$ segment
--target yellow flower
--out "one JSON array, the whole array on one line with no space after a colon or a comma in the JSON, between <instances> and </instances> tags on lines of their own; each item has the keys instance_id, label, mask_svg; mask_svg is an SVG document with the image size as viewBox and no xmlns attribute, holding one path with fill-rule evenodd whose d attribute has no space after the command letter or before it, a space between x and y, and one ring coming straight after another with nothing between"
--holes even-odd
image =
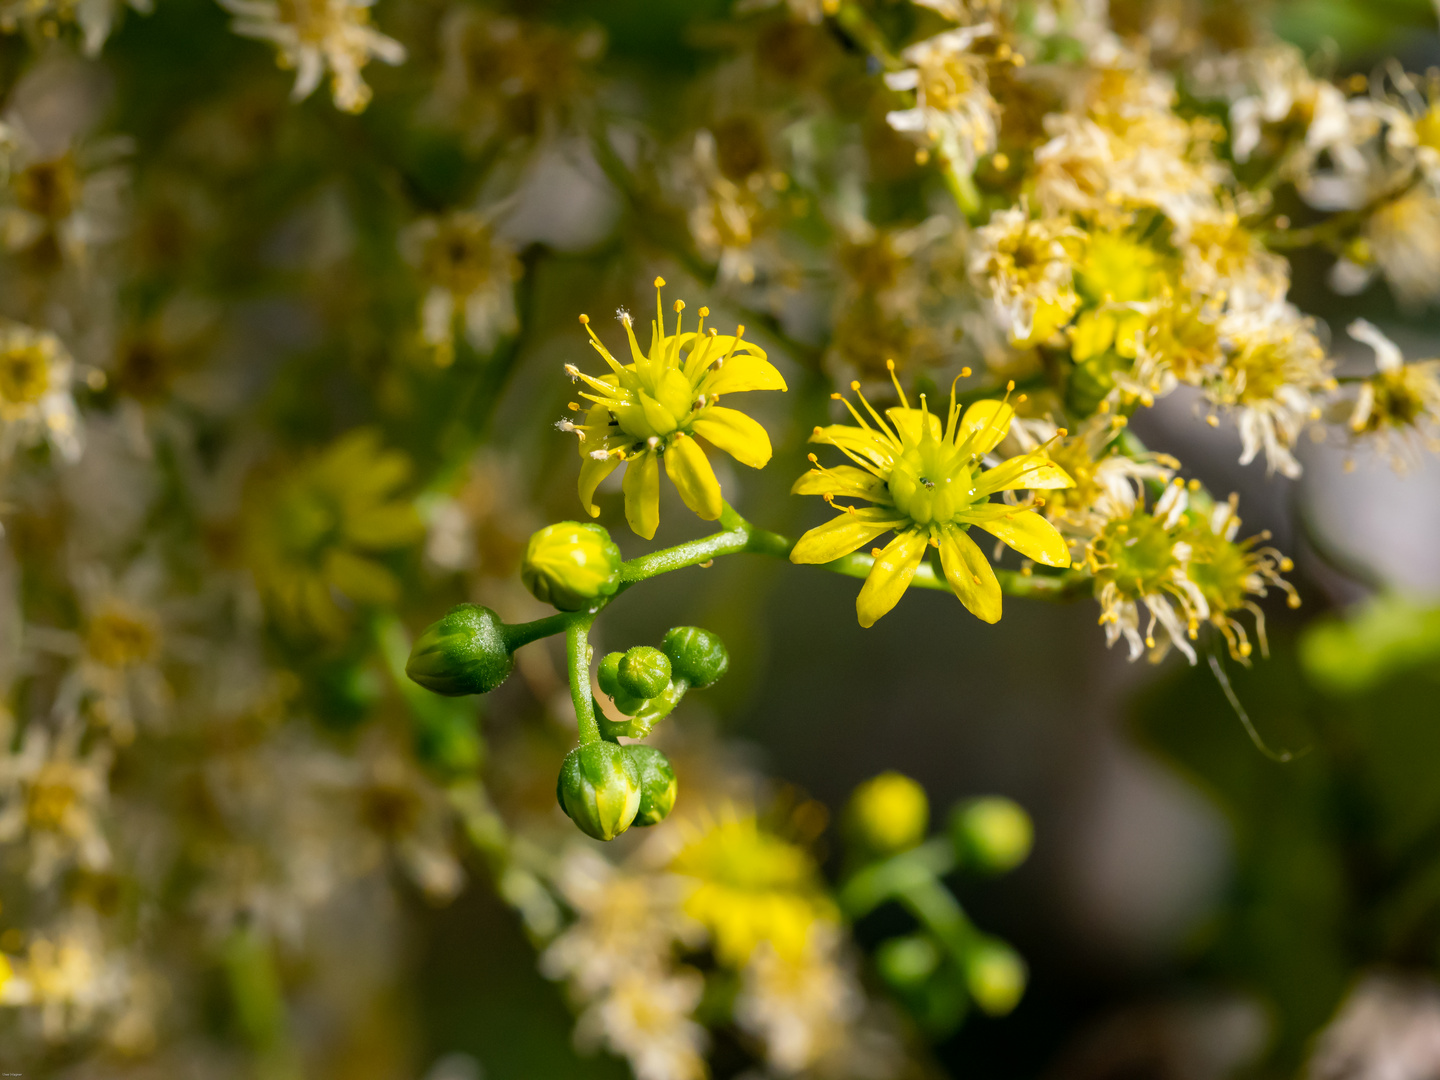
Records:
<instances>
[{"instance_id":1,"label":"yellow flower","mask_svg":"<svg viewBox=\"0 0 1440 1080\"><path fill-rule=\"evenodd\" d=\"M347 621L339 603L390 604L399 598L399 584L390 570L370 556L374 553L401 547L419 540L424 529L410 501L391 497L409 475L410 463L403 453L382 449L377 432L362 429L346 435L318 455L283 474L261 478L247 489L242 527L245 555L259 588L283 621L294 626L309 626L330 637L343 636Z\"/></svg>"},{"instance_id":2,"label":"yellow flower","mask_svg":"<svg viewBox=\"0 0 1440 1080\"><path fill-rule=\"evenodd\" d=\"M1167 269L1166 261L1152 248L1121 234L1102 232L1091 236L1084 259L1077 268L1076 285L1082 298L1096 307L1080 316L1071 331L1072 355L1077 363L1113 348L1122 357L1134 359L1138 356L1155 308L1151 301L1162 291Z\"/></svg>"},{"instance_id":3,"label":"yellow flower","mask_svg":"<svg viewBox=\"0 0 1440 1080\"><path fill-rule=\"evenodd\" d=\"M628 463L623 484L627 522L637 534L649 540L657 531L659 511L659 471L661 463L687 506L704 520L718 520L723 506L721 489L697 436L753 468L764 468L773 453L765 428L745 413L718 404L721 395L756 390L786 390L785 381L760 348L742 340L743 326L731 337L704 330L708 308L700 309L700 324L696 331L681 332L683 301L675 301L675 333L665 335L659 290L665 282L657 277L657 314L648 355L640 351L629 312L619 313L629 340L633 363L621 365L590 330L588 316L580 316L595 347L612 371L599 379L566 365L571 378L585 382L592 392L580 395L593 402L582 425L562 419L559 428L578 434L583 463L579 479L580 500L592 517L600 513L593 500L597 485L623 462Z\"/></svg>"},{"instance_id":4,"label":"yellow flower","mask_svg":"<svg viewBox=\"0 0 1440 1080\"><path fill-rule=\"evenodd\" d=\"M700 827L682 823L689 835L668 869L694 883L682 907L686 915L705 926L711 937L715 956L721 964L738 970L761 943L768 943L783 959L796 960L803 955L815 923L836 921L833 905L823 890L814 860L803 847L761 827L753 812L730 811Z\"/></svg>"},{"instance_id":5,"label":"yellow flower","mask_svg":"<svg viewBox=\"0 0 1440 1080\"><path fill-rule=\"evenodd\" d=\"M1440 428L1440 360L1429 360L1406 364L1400 349L1367 320L1357 319L1347 328L1350 336L1370 346L1376 353L1376 373L1360 384L1350 424L1354 436L1374 436L1383 450L1388 448L1392 436L1417 437L1432 449L1440 445L1436 430ZM1394 459L1397 469L1409 464L1403 454L1395 454Z\"/></svg>"},{"instance_id":6,"label":"yellow flower","mask_svg":"<svg viewBox=\"0 0 1440 1080\"><path fill-rule=\"evenodd\" d=\"M1173 481L1150 512L1138 500L1127 515L1113 518L1088 542L1085 562L1093 575L1108 647L1124 636L1133 662L1148 648L1153 662L1162 659L1173 644L1194 664L1197 659L1191 641L1197 637L1200 623L1211 616L1202 588L1186 573L1192 550L1184 535L1188 495L1181 480ZM1142 603L1150 614L1143 632L1140 623ZM1157 639L1157 623L1162 632Z\"/></svg>"},{"instance_id":7,"label":"yellow flower","mask_svg":"<svg viewBox=\"0 0 1440 1080\"><path fill-rule=\"evenodd\" d=\"M892 530L898 534L876 559L856 602L859 623L867 628L895 606L915 575L930 546L938 547L943 574L958 598L976 616L992 624L1001 617L1001 591L992 567L966 530L976 524L1027 557L1050 567L1069 567L1070 557L1065 540L1043 516L1026 507L989 501L992 494L1006 490L1072 487L1073 480L1038 449L986 469L981 460L1006 436L1015 412L1007 401L985 400L971 405L962 416L953 391L943 433L939 417L929 413L923 394L920 409L911 408L896 380L903 406L889 409L883 417L861 396L874 427L846 400L856 424L817 428L811 440L835 445L860 467L815 468L795 483L792 493L820 495L833 504L835 496L858 498L876 504L869 508L843 507L843 514L803 535L789 557L796 563L828 564Z\"/></svg>"},{"instance_id":8,"label":"yellow flower","mask_svg":"<svg viewBox=\"0 0 1440 1080\"><path fill-rule=\"evenodd\" d=\"M1232 657L1245 664L1253 651L1244 627L1234 618L1243 608L1255 617L1256 634L1263 655L1267 650L1263 612L1250 597L1265 597L1270 585L1286 592L1288 607L1297 608L1301 602L1293 586L1279 575L1294 568L1291 560L1272 547L1256 547L1270 535L1266 532L1239 542L1234 539L1242 522L1237 514L1238 496L1232 494L1227 502L1215 504L1208 514L1199 513L1193 504L1186 518L1190 526L1184 535L1190 549L1185 572L1205 600L1208 610L1207 621L1223 634Z\"/></svg>"}]
</instances>

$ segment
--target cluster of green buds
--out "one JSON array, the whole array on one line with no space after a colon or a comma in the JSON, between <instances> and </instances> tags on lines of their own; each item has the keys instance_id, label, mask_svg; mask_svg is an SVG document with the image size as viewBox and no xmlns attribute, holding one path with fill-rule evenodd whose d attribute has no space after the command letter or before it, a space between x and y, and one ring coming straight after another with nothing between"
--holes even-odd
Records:
<instances>
[{"instance_id":1,"label":"cluster of green buds","mask_svg":"<svg viewBox=\"0 0 1440 1080\"><path fill-rule=\"evenodd\" d=\"M650 826L665 820L675 803L679 786L673 769L662 751L643 745L619 745L619 738L646 738L655 723L669 714L690 688L709 686L726 672L730 658L716 635L696 627L676 627L667 632L659 648L642 645L604 656L598 668L597 683L624 720L610 720L597 700L590 703L596 723L593 735L581 727L581 745L570 752L562 767L556 791L560 805L582 831L600 840L611 840L631 826Z\"/></svg>"},{"instance_id":2,"label":"cluster of green buds","mask_svg":"<svg viewBox=\"0 0 1440 1080\"><path fill-rule=\"evenodd\" d=\"M415 640L404 673L419 686L448 697L487 693L499 687L514 669L514 651L539 638L565 633L580 743L564 759L557 782L557 802L582 831L597 839L610 841L633 825L648 826L664 821L675 804L678 788L675 772L662 752L652 747L619 743L621 738L642 739L676 707L689 689L708 686L725 674L730 660L719 637L695 626L669 629L658 647L641 645L605 656L599 665L598 684L622 719L612 719L589 689L592 652L586 637L597 613L626 587L620 550L603 527L590 523L562 522L540 529L528 541L520 576L535 597L560 609L556 615L521 624L507 624L493 611L477 604L459 604Z\"/></svg>"},{"instance_id":3,"label":"cluster of green buds","mask_svg":"<svg viewBox=\"0 0 1440 1080\"><path fill-rule=\"evenodd\" d=\"M953 808L944 832L927 840L930 804L921 785L897 772L886 772L864 783L854 792L844 815L849 871L839 897L849 918L860 919L886 905L897 904L912 915L919 926L912 932L885 940L876 951L876 966L882 977L925 1029L938 1038L954 1030L972 1004L990 1016L1006 1015L1018 1004L1028 978L1024 962L1010 945L975 928L942 878L958 870L981 876L996 876L1017 867L1029 855L1034 828L1024 810L1009 799L990 797L963 802Z\"/></svg>"}]
</instances>

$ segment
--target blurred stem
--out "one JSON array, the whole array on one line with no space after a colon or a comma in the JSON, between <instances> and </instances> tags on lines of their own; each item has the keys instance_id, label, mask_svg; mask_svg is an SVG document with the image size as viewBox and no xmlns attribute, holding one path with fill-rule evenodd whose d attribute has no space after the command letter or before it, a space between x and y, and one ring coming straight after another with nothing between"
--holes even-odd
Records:
<instances>
[{"instance_id":1,"label":"blurred stem","mask_svg":"<svg viewBox=\"0 0 1440 1080\"><path fill-rule=\"evenodd\" d=\"M945 836L938 836L920 845L862 869L843 885L838 897L842 910L852 920L862 917L888 901L898 902L952 953L957 963L962 965L978 934L957 900L940 879L957 867L958 862L953 843Z\"/></svg>"},{"instance_id":2,"label":"blurred stem","mask_svg":"<svg viewBox=\"0 0 1440 1080\"><path fill-rule=\"evenodd\" d=\"M865 867L852 876L841 888L838 899L847 917L854 919L862 917L887 901L893 899L916 882L938 878L952 871L957 864L954 846L946 836L932 839L916 847Z\"/></svg>"},{"instance_id":3,"label":"blurred stem","mask_svg":"<svg viewBox=\"0 0 1440 1080\"><path fill-rule=\"evenodd\" d=\"M255 928L244 927L234 930L224 944L221 959L239 1033L256 1053L256 1076L261 1080L298 1080L303 1074L297 1052L290 1038L283 991L270 943Z\"/></svg>"},{"instance_id":4,"label":"blurred stem","mask_svg":"<svg viewBox=\"0 0 1440 1080\"><path fill-rule=\"evenodd\" d=\"M842 32L867 52L888 71L899 71L906 67L905 61L892 51L884 34L860 5L852 1L840 3L835 15L835 22Z\"/></svg>"},{"instance_id":5,"label":"blurred stem","mask_svg":"<svg viewBox=\"0 0 1440 1080\"><path fill-rule=\"evenodd\" d=\"M587 613L583 615L567 617L565 626L567 658L572 699L576 715L581 745L600 742L602 737L594 709L591 687L590 670L591 651L588 641L588 631L594 620L594 613Z\"/></svg>"},{"instance_id":6,"label":"blurred stem","mask_svg":"<svg viewBox=\"0 0 1440 1080\"><path fill-rule=\"evenodd\" d=\"M958 168L953 161L942 162L942 173L947 189L954 199L958 207L968 220L975 223L981 209L980 195L972 177Z\"/></svg>"}]
</instances>

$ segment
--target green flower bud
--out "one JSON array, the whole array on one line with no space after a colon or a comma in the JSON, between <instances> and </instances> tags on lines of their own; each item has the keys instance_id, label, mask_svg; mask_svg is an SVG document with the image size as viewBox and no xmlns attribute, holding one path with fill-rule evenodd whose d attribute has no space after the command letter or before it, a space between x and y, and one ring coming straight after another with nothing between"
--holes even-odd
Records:
<instances>
[{"instance_id":1,"label":"green flower bud","mask_svg":"<svg viewBox=\"0 0 1440 1080\"><path fill-rule=\"evenodd\" d=\"M672 668L669 658L660 650L650 646L635 646L626 652L618 667L617 678L619 689L636 698L649 699L659 696L670 684Z\"/></svg>"},{"instance_id":2,"label":"green flower bud","mask_svg":"<svg viewBox=\"0 0 1440 1080\"><path fill-rule=\"evenodd\" d=\"M971 867L989 873L1003 873L1019 865L1029 854L1033 841L1033 827L1029 816L1019 805L1008 799L989 796L959 805L952 814L950 825L952 839L962 862Z\"/></svg>"},{"instance_id":3,"label":"green flower bud","mask_svg":"<svg viewBox=\"0 0 1440 1080\"><path fill-rule=\"evenodd\" d=\"M627 752L635 763L641 777L641 797L639 810L634 820L635 826L648 826L658 824L666 818L673 808L677 795L677 779L672 767L664 754L652 747L641 745L626 746Z\"/></svg>"},{"instance_id":4,"label":"green flower bud","mask_svg":"<svg viewBox=\"0 0 1440 1080\"><path fill-rule=\"evenodd\" d=\"M557 784L557 799L566 813L582 831L599 840L609 841L625 831L635 819L641 803L641 782L638 768L626 748L610 742L601 741L580 746L570 752L562 765Z\"/></svg>"},{"instance_id":5,"label":"green flower bud","mask_svg":"<svg viewBox=\"0 0 1440 1080\"><path fill-rule=\"evenodd\" d=\"M896 988L911 988L919 986L929 979L939 967L942 957L939 947L931 937L918 933L885 940L878 948L875 955L877 968L887 983Z\"/></svg>"},{"instance_id":6,"label":"green flower bud","mask_svg":"<svg viewBox=\"0 0 1440 1080\"><path fill-rule=\"evenodd\" d=\"M1016 952L1004 943L991 940L976 944L965 958L965 980L971 995L982 1011L992 1016L1003 1016L1013 1010L1023 996L1027 979L1025 963Z\"/></svg>"},{"instance_id":7,"label":"green flower bud","mask_svg":"<svg viewBox=\"0 0 1440 1080\"><path fill-rule=\"evenodd\" d=\"M619 667L624 658L625 654L618 652L611 652L602 659L597 672L597 679L600 689L608 696L614 697L620 690L618 675Z\"/></svg>"},{"instance_id":8,"label":"green flower bud","mask_svg":"<svg viewBox=\"0 0 1440 1080\"><path fill-rule=\"evenodd\" d=\"M924 789L915 781L897 772L886 771L860 785L852 795L847 811L847 822L851 838L867 851L876 855L888 855L916 846L924 837L928 826L929 805Z\"/></svg>"},{"instance_id":9,"label":"green flower bud","mask_svg":"<svg viewBox=\"0 0 1440 1080\"><path fill-rule=\"evenodd\" d=\"M414 645L406 665L406 674L418 684L436 693L448 696L486 693L501 685L513 670L513 660L505 636L506 624L490 609L475 604L463 604L454 608L441 619L427 628Z\"/></svg>"},{"instance_id":10,"label":"green flower bud","mask_svg":"<svg viewBox=\"0 0 1440 1080\"><path fill-rule=\"evenodd\" d=\"M565 611L584 610L601 598L614 595L620 580L621 552L604 528L596 524L567 521L550 525L534 533L528 542L521 569L521 576L527 588L539 599Z\"/></svg>"},{"instance_id":11,"label":"green flower bud","mask_svg":"<svg viewBox=\"0 0 1440 1080\"><path fill-rule=\"evenodd\" d=\"M698 627L676 627L668 631L660 648L670 660L674 675L685 680L693 687L699 688L712 684L728 671L729 657L725 646L715 634Z\"/></svg>"}]
</instances>

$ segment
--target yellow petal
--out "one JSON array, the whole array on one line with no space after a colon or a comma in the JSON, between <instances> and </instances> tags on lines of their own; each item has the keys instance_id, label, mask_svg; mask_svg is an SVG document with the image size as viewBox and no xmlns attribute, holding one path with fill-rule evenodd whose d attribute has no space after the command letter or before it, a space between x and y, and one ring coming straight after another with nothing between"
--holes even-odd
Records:
<instances>
[{"instance_id":1,"label":"yellow petal","mask_svg":"<svg viewBox=\"0 0 1440 1080\"><path fill-rule=\"evenodd\" d=\"M705 369L730 354L731 360L738 356L752 355L763 361L768 356L763 349L753 343L731 335L718 335L709 338L708 333L687 356L684 366L684 374L693 381L700 378Z\"/></svg>"},{"instance_id":2,"label":"yellow petal","mask_svg":"<svg viewBox=\"0 0 1440 1080\"><path fill-rule=\"evenodd\" d=\"M967 438L974 437L970 448L974 453L983 454L993 449L1007 435L1015 410L1007 403L993 398L973 403L965 412L960 422L956 438L956 443L964 443Z\"/></svg>"},{"instance_id":3,"label":"yellow petal","mask_svg":"<svg viewBox=\"0 0 1440 1080\"><path fill-rule=\"evenodd\" d=\"M719 449L730 454L742 463L755 468L763 468L770 460L772 449L768 434L758 422L740 411L718 406L712 406L701 410L691 425L694 433L704 437Z\"/></svg>"},{"instance_id":4,"label":"yellow petal","mask_svg":"<svg viewBox=\"0 0 1440 1080\"><path fill-rule=\"evenodd\" d=\"M850 512L845 512L828 522L810 530L801 537L790 553L790 561L799 564L825 564L847 555L903 522L893 510L878 508L865 508Z\"/></svg>"},{"instance_id":5,"label":"yellow petal","mask_svg":"<svg viewBox=\"0 0 1440 1080\"><path fill-rule=\"evenodd\" d=\"M677 433L663 455L666 471L687 506L704 520L717 520L724 505L720 485L704 453L693 439Z\"/></svg>"},{"instance_id":6,"label":"yellow petal","mask_svg":"<svg viewBox=\"0 0 1440 1080\"><path fill-rule=\"evenodd\" d=\"M948 528L941 531L938 541L943 573L957 597L972 614L988 623L998 622L1002 613L1002 596L998 581L990 564L973 540L960 528Z\"/></svg>"},{"instance_id":7,"label":"yellow petal","mask_svg":"<svg viewBox=\"0 0 1440 1080\"><path fill-rule=\"evenodd\" d=\"M809 441L837 446L881 466L889 465L899 450L889 439L872 430L851 425L836 424L816 428Z\"/></svg>"},{"instance_id":8,"label":"yellow petal","mask_svg":"<svg viewBox=\"0 0 1440 1080\"><path fill-rule=\"evenodd\" d=\"M1119 315L1116 321L1114 348L1119 355L1132 359L1136 358L1145 333L1147 329L1147 318L1139 312L1129 312Z\"/></svg>"},{"instance_id":9,"label":"yellow petal","mask_svg":"<svg viewBox=\"0 0 1440 1080\"><path fill-rule=\"evenodd\" d=\"M607 455L602 459L598 459L587 457L582 464L579 476L578 490L581 504L591 516L599 516L600 510L594 503L594 494L599 485L620 463L621 459L613 455Z\"/></svg>"},{"instance_id":10,"label":"yellow petal","mask_svg":"<svg viewBox=\"0 0 1440 1080\"><path fill-rule=\"evenodd\" d=\"M425 527L414 507L406 502L393 502L352 510L345 518L342 529L345 538L356 547L373 550L381 550L404 546L418 540L425 532Z\"/></svg>"},{"instance_id":11,"label":"yellow petal","mask_svg":"<svg viewBox=\"0 0 1440 1080\"><path fill-rule=\"evenodd\" d=\"M1069 548L1064 539L1051 523L1034 511L1017 510L1003 516L978 518L975 523L1026 557L1048 566L1062 568L1070 566Z\"/></svg>"},{"instance_id":12,"label":"yellow petal","mask_svg":"<svg viewBox=\"0 0 1440 1080\"><path fill-rule=\"evenodd\" d=\"M652 539L658 526L659 505L659 466L656 453L647 450L627 461L627 466L622 485L625 497L625 512L627 521L634 532L645 539Z\"/></svg>"},{"instance_id":13,"label":"yellow petal","mask_svg":"<svg viewBox=\"0 0 1440 1080\"><path fill-rule=\"evenodd\" d=\"M717 369L713 369L707 374L698 387L699 393L711 395L761 390L788 390L785 382L779 371L763 357L743 354L732 355Z\"/></svg>"},{"instance_id":14,"label":"yellow petal","mask_svg":"<svg viewBox=\"0 0 1440 1080\"><path fill-rule=\"evenodd\" d=\"M379 605L395 603L399 595L399 583L391 572L380 563L342 549L332 548L324 557L322 576L323 580L357 603Z\"/></svg>"},{"instance_id":15,"label":"yellow petal","mask_svg":"<svg viewBox=\"0 0 1440 1080\"><path fill-rule=\"evenodd\" d=\"M914 444L921 440L923 422L928 429L931 437L938 440L942 434L941 418L925 409L893 407L886 410L886 415L906 442Z\"/></svg>"},{"instance_id":16,"label":"yellow petal","mask_svg":"<svg viewBox=\"0 0 1440 1080\"><path fill-rule=\"evenodd\" d=\"M1074 360L1080 362L1098 355L1108 349L1115 339L1116 318L1112 313L1093 311L1081 317L1071 329L1071 353Z\"/></svg>"},{"instance_id":17,"label":"yellow petal","mask_svg":"<svg viewBox=\"0 0 1440 1080\"><path fill-rule=\"evenodd\" d=\"M888 491L882 480L863 469L852 466L836 466L824 469L814 469L802 475L792 486L791 493L799 495L821 495L828 494L862 498L873 502L890 503Z\"/></svg>"},{"instance_id":18,"label":"yellow petal","mask_svg":"<svg viewBox=\"0 0 1440 1080\"><path fill-rule=\"evenodd\" d=\"M898 534L878 556L857 598L856 607L860 626L868 628L896 605L913 578L924 556L929 540L928 531L912 529Z\"/></svg>"},{"instance_id":19,"label":"yellow petal","mask_svg":"<svg viewBox=\"0 0 1440 1080\"><path fill-rule=\"evenodd\" d=\"M1021 489L1036 490L1069 488L1075 486L1073 479L1059 466L1045 458L1026 455L1021 455L1010 459L983 473L975 483L974 491L976 495L988 495L997 491Z\"/></svg>"}]
</instances>

